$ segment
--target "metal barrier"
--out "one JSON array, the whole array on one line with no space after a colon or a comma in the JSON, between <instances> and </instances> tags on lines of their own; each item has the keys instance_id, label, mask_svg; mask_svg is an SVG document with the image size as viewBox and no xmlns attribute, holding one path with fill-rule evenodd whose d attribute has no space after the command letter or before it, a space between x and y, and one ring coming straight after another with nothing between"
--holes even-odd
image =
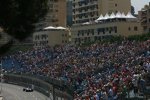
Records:
<instances>
[{"instance_id":1,"label":"metal barrier","mask_svg":"<svg viewBox=\"0 0 150 100\"><path fill-rule=\"evenodd\" d=\"M73 100L73 91L69 89L65 83L64 85L64 82L54 79L52 79L47 77L39 76L27 75L23 74L25 75L8 74L4 74L4 81L5 83L16 84L20 86L28 87L30 85L34 86L34 89L39 92L49 97L51 96L51 94L52 92L53 100L55 100L58 98L56 97L62 98L66 100Z\"/></svg>"}]
</instances>

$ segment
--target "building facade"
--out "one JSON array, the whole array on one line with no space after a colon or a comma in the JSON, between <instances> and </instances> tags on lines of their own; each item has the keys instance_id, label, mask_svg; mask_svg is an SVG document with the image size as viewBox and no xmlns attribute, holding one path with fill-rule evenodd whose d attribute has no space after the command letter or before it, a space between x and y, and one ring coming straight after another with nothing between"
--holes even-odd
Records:
<instances>
[{"instance_id":1,"label":"building facade","mask_svg":"<svg viewBox=\"0 0 150 100\"><path fill-rule=\"evenodd\" d=\"M45 28L43 27L52 26L61 26L66 27L67 21L67 13L66 15L67 11L66 13L67 9L67 0L49 0L48 5L49 5L49 9L47 14L45 18L41 19L39 23L36 24L36 30L39 30Z\"/></svg>"},{"instance_id":2,"label":"building facade","mask_svg":"<svg viewBox=\"0 0 150 100\"><path fill-rule=\"evenodd\" d=\"M131 4L130 0L73 0L73 24L77 24L87 22L96 20L101 14L105 15L106 13L111 14L112 12L116 13L114 12L119 12L123 13L122 12L126 14L131 11Z\"/></svg>"},{"instance_id":3,"label":"building facade","mask_svg":"<svg viewBox=\"0 0 150 100\"><path fill-rule=\"evenodd\" d=\"M127 14L127 13L131 11L131 0L100 0L99 7L100 5L100 9L98 10L100 10L100 14L101 14L105 15L106 13L111 14L112 12L116 13L119 12Z\"/></svg>"},{"instance_id":4,"label":"building facade","mask_svg":"<svg viewBox=\"0 0 150 100\"><path fill-rule=\"evenodd\" d=\"M10 39L10 35L9 37L8 34L4 32L2 28L0 26L0 47L10 41L11 37Z\"/></svg>"},{"instance_id":5,"label":"building facade","mask_svg":"<svg viewBox=\"0 0 150 100\"><path fill-rule=\"evenodd\" d=\"M53 28L55 29L48 29L40 31L37 31L37 32L33 34L33 41L34 47L38 47L53 46L51 47L58 45L64 45L70 43L70 34L68 30L66 29L59 29Z\"/></svg>"},{"instance_id":6,"label":"building facade","mask_svg":"<svg viewBox=\"0 0 150 100\"><path fill-rule=\"evenodd\" d=\"M68 0L67 3L67 27L71 27L72 25L72 0Z\"/></svg>"},{"instance_id":7,"label":"building facade","mask_svg":"<svg viewBox=\"0 0 150 100\"><path fill-rule=\"evenodd\" d=\"M145 33L150 33L150 2L149 5L145 5L145 7L141 9L142 10L138 12L138 16L141 23L141 27L142 26Z\"/></svg>"},{"instance_id":8,"label":"building facade","mask_svg":"<svg viewBox=\"0 0 150 100\"><path fill-rule=\"evenodd\" d=\"M77 25L72 27L72 44L80 44L90 42L101 41L101 40L109 38L113 36L124 36L126 37L132 35L138 35L143 33L142 30L142 28L139 22L136 21L138 20L128 19L114 19L112 20L107 20L96 23L89 24L85 25Z\"/></svg>"}]
</instances>

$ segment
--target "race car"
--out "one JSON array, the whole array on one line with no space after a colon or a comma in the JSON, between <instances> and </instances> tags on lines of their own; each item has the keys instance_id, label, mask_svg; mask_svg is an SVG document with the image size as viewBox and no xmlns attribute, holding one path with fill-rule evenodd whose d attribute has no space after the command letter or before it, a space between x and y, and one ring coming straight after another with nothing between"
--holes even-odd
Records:
<instances>
[{"instance_id":1,"label":"race car","mask_svg":"<svg viewBox=\"0 0 150 100\"><path fill-rule=\"evenodd\" d=\"M23 88L23 91L28 92L33 92L33 89L28 87L27 88Z\"/></svg>"},{"instance_id":2,"label":"race car","mask_svg":"<svg viewBox=\"0 0 150 100\"><path fill-rule=\"evenodd\" d=\"M2 98L4 97L0 95L0 100L5 100Z\"/></svg>"}]
</instances>

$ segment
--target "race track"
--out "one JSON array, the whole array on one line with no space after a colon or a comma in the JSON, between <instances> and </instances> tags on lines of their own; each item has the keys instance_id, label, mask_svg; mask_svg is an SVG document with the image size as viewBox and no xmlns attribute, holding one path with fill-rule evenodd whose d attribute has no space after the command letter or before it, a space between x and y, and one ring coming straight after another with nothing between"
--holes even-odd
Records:
<instances>
[{"instance_id":1,"label":"race track","mask_svg":"<svg viewBox=\"0 0 150 100\"><path fill-rule=\"evenodd\" d=\"M4 100L51 100L47 98L49 97L47 97L40 93L35 91L31 92L23 92L23 87L18 86L16 85L6 84L2 84L2 95L4 96Z\"/></svg>"}]
</instances>

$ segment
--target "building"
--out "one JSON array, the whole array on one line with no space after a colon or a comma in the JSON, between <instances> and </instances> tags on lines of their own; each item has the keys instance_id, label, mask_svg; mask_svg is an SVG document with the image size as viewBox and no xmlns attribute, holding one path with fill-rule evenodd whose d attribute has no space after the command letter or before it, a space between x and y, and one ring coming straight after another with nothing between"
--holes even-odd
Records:
<instances>
[{"instance_id":1,"label":"building","mask_svg":"<svg viewBox=\"0 0 150 100\"><path fill-rule=\"evenodd\" d=\"M131 11L131 0L100 0L99 7L100 5L100 9L98 10L100 10L100 14L101 14L105 15L106 13L111 14L112 12L116 13L119 12L127 14L127 13Z\"/></svg>"},{"instance_id":2,"label":"building","mask_svg":"<svg viewBox=\"0 0 150 100\"><path fill-rule=\"evenodd\" d=\"M68 31L69 30L63 27L55 27L49 26L51 27L48 27L42 30L43 31L38 31L33 34L33 41L34 47L42 47L49 46L64 45L70 43L70 32Z\"/></svg>"},{"instance_id":3,"label":"building","mask_svg":"<svg viewBox=\"0 0 150 100\"><path fill-rule=\"evenodd\" d=\"M66 27L67 21L67 13L66 15L67 11L66 13L67 9L67 0L49 0L48 5L49 5L49 9L47 14L46 17L40 20L39 23L36 23L36 30L39 30L45 28L43 27L52 26L57 26L55 27L60 26Z\"/></svg>"},{"instance_id":4,"label":"building","mask_svg":"<svg viewBox=\"0 0 150 100\"><path fill-rule=\"evenodd\" d=\"M110 14L113 12L116 13L114 12L119 12L123 13L122 12L126 14L131 11L131 4L130 0L73 0L73 24L77 24L87 22L96 20L101 14L104 15L107 13Z\"/></svg>"},{"instance_id":5,"label":"building","mask_svg":"<svg viewBox=\"0 0 150 100\"><path fill-rule=\"evenodd\" d=\"M75 44L80 44L90 42L101 41L101 40L109 38L113 36L124 36L126 37L131 35L135 35L142 34L142 28L140 24L141 23L137 21L137 18L136 18L129 13L127 15L123 14L122 14L118 12L116 15L113 12L110 16L107 14L103 17L104 16L100 16L95 22L87 22L79 25L74 25L72 28L72 43Z\"/></svg>"},{"instance_id":6,"label":"building","mask_svg":"<svg viewBox=\"0 0 150 100\"><path fill-rule=\"evenodd\" d=\"M145 7L141 9L142 10L138 12L138 16L141 23L141 27L142 26L145 33L150 33L150 2L149 5L145 5Z\"/></svg>"},{"instance_id":7,"label":"building","mask_svg":"<svg viewBox=\"0 0 150 100\"><path fill-rule=\"evenodd\" d=\"M67 3L67 27L71 27L72 25L72 0L68 0Z\"/></svg>"}]
</instances>

